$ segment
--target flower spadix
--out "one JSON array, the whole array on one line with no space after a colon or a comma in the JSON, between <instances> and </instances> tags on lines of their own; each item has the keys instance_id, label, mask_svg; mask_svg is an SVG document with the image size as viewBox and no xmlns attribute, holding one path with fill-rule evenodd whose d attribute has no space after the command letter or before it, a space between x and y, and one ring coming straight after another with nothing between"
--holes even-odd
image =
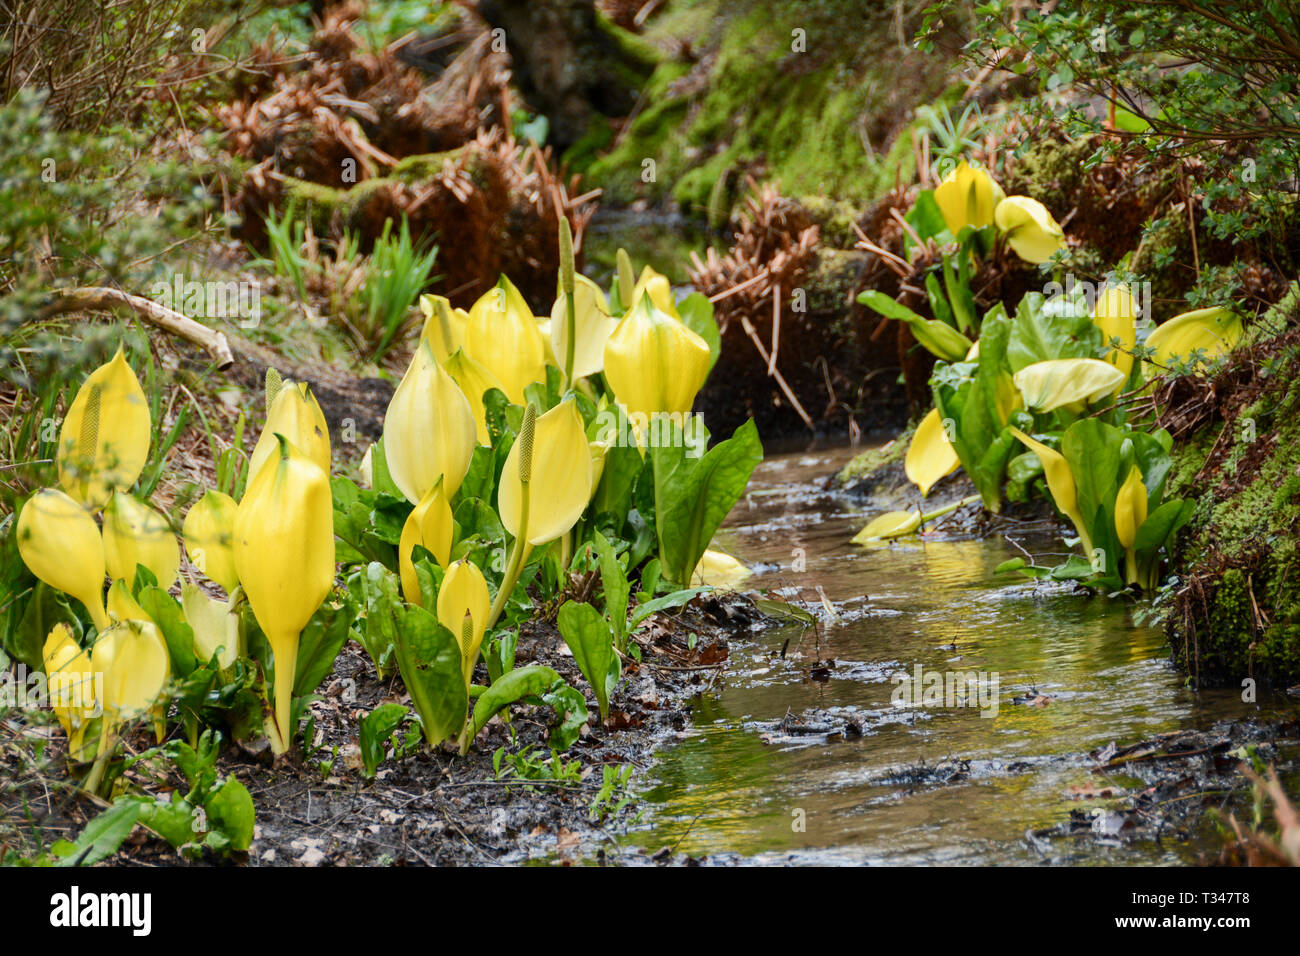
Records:
<instances>
[{"instance_id":1,"label":"flower spadix","mask_svg":"<svg viewBox=\"0 0 1300 956\"><path fill-rule=\"evenodd\" d=\"M518 289L503 275L497 285L478 299L470 309L466 325L465 352L488 369L503 385L511 403L523 404L525 387L533 383L546 381L546 348L536 318Z\"/></svg>"},{"instance_id":2,"label":"flower spadix","mask_svg":"<svg viewBox=\"0 0 1300 956\"><path fill-rule=\"evenodd\" d=\"M447 497L453 496L465 477L477 439L475 418L469 401L454 380L438 362L428 342L421 342L389 405L384 424L384 451L390 475L398 488L411 504L418 504L441 476Z\"/></svg>"},{"instance_id":3,"label":"flower spadix","mask_svg":"<svg viewBox=\"0 0 1300 956\"><path fill-rule=\"evenodd\" d=\"M486 629L490 608L490 599L487 583L480 569L471 562L460 560L450 565L441 585L437 599L437 615L440 623L455 635L460 645L465 683L469 685Z\"/></svg>"},{"instance_id":4,"label":"flower spadix","mask_svg":"<svg viewBox=\"0 0 1300 956\"><path fill-rule=\"evenodd\" d=\"M330 592L334 581L335 557L331 492L327 473L280 435L278 460L270 463L256 474L237 509L234 526L234 555L237 574L252 609L272 648L275 664L275 719L271 742L278 753L286 751L291 740L290 711L300 633Z\"/></svg>"},{"instance_id":5,"label":"flower spadix","mask_svg":"<svg viewBox=\"0 0 1300 956\"><path fill-rule=\"evenodd\" d=\"M41 580L51 587L74 597L86 607L97 629L105 629L109 623L103 600L105 569L104 547L99 530L90 514L72 497L56 489L42 489L31 496L22 508L17 525L19 553L27 567Z\"/></svg>"},{"instance_id":6,"label":"flower spadix","mask_svg":"<svg viewBox=\"0 0 1300 956\"><path fill-rule=\"evenodd\" d=\"M103 527L103 547L107 570L111 578L132 582L135 577L137 565L142 565L153 574L160 588L167 590L176 579L179 569L179 552L176 539L166 518L157 511L126 493L118 491L113 494L104 510Z\"/></svg>"},{"instance_id":7,"label":"flower spadix","mask_svg":"<svg viewBox=\"0 0 1300 956\"><path fill-rule=\"evenodd\" d=\"M934 198L949 230L955 236L966 226L980 229L993 223L995 209L1004 196L1003 191L984 169L972 167L963 159L942 181L934 190Z\"/></svg>"},{"instance_id":8,"label":"flower spadix","mask_svg":"<svg viewBox=\"0 0 1300 956\"><path fill-rule=\"evenodd\" d=\"M1032 438L1020 430L1012 428L1012 433L1036 454L1042 464L1048 488L1058 509L1071 520L1083 544L1085 553L1092 555L1091 541L1078 506L1077 486L1068 462L1059 452Z\"/></svg>"},{"instance_id":9,"label":"flower spadix","mask_svg":"<svg viewBox=\"0 0 1300 956\"><path fill-rule=\"evenodd\" d=\"M708 345L703 338L682 323L654 305L651 296L642 296L611 333L605 345L604 368L606 377L618 400L632 413L688 413L709 374L711 358Z\"/></svg>"},{"instance_id":10,"label":"flower spadix","mask_svg":"<svg viewBox=\"0 0 1300 956\"><path fill-rule=\"evenodd\" d=\"M591 453L576 403L571 397L536 419L531 435L523 430L505 460L498 492L499 513L503 525L509 533L536 546L560 537L576 523L590 498L592 479Z\"/></svg>"},{"instance_id":11,"label":"flower spadix","mask_svg":"<svg viewBox=\"0 0 1300 956\"><path fill-rule=\"evenodd\" d=\"M298 383L285 380L270 400L266 423L249 461L248 476L251 481L265 462L278 456L277 434L284 436L307 457L328 473L331 465L331 449L328 427L321 409L306 383Z\"/></svg>"},{"instance_id":12,"label":"flower spadix","mask_svg":"<svg viewBox=\"0 0 1300 956\"><path fill-rule=\"evenodd\" d=\"M443 491L443 483L441 477L408 516L402 531L399 544L399 566L402 590L407 601L413 604L421 604L421 592L412 557L413 548L418 545L428 549L440 566L445 568L450 560L453 534L453 518L449 502Z\"/></svg>"},{"instance_id":13,"label":"flower spadix","mask_svg":"<svg viewBox=\"0 0 1300 956\"><path fill-rule=\"evenodd\" d=\"M185 548L191 561L206 577L220 585L229 594L233 592L238 583L233 550L233 530L237 504L230 496L210 488L188 511L182 525Z\"/></svg>"},{"instance_id":14,"label":"flower spadix","mask_svg":"<svg viewBox=\"0 0 1300 956\"><path fill-rule=\"evenodd\" d=\"M939 410L935 408L928 413L917 427L905 459L905 472L908 478L919 487L923 496L942 478L955 471L960 465L957 453L947 437Z\"/></svg>"},{"instance_id":15,"label":"flower spadix","mask_svg":"<svg viewBox=\"0 0 1300 956\"><path fill-rule=\"evenodd\" d=\"M1065 245L1063 230L1044 206L1039 201L1023 196L1011 196L999 201L993 218L997 226L1005 235L1009 244L1022 260L1035 264L1044 262Z\"/></svg>"},{"instance_id":16,"label":"flower spadix","mask_svg":"<svg viewBox=\"0 0 1300 956\"><path fill-rule=\"evenodd\" d=\"M60 484L69 495L93 511L103 507L113 490L127 490L137 481L147 459L151 427L149 407L137 377L126 361L120 346L112 360L92 372L77 392L61 427L56 459Z\"/></svg>"}]
</instances>

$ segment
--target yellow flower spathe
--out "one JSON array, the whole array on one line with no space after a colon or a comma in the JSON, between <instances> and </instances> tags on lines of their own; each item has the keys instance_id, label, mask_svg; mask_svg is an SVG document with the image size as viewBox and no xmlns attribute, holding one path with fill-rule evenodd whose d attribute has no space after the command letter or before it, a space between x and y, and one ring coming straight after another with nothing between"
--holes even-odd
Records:
<instances>
[{"instance_id":1,"label":"yellow flower spathe","mask_svg":"<svg viewBox=\"0 0 1300 956\"><path fill-rule=\"evenodd\" d=\"M650 416L656 413L689 414L696 396L708 377L711 359L708 345L700 336L682 323L654 305L650 296L642 296L616 327L605 344L604 367L606 378L616 397L631 412Z\"/></svg>"},{"instance_id":2,"label":"yellow flower spathe","mask_svg":"<svg viewBox=\"0 0 1300 956\"><path fill-rule=\"evenodd\" d=\"M327 473L282 437L279 458L260 470L251 483L237 509L234 526L234 553L237 575L249 603L273 650L275 666L275 719L271 742L277 753L286 751L291 740L290 711L300 633L331 591L334 582L335 560L332 497Z\"/></svg>"},{"instance_id":3,"label":"yellow flower spathe","mask_svg":"<svg viewBox=\"0 0 1300 956\"><path fill-rule=\"evenodd\" d=\"M428 343L422 342L417 348L411 363L390 402L384 424L384 452L390 475L398 488L411 504L418 504L441 476L445 492L449 498L458 490L468 470L471 457L477 442L477 428L471 404L454 380L437 361Z\"/></svg>"},{"instance_id":4,"label":"yellow flower spathe","mask_svg":"<svg viewBox=\"0 0 1300 956\"><path fill-rule=\"evenodd\" d=\"M331 448L328 427L321 409L306 383L284 381L276 395L268 412L267 421L251 456L247 473L250 481L255 477L263 464L279 456L276 434L282 435L320 468L328 473L331 467Z\"/></svg>"},{"instance_id":5,"label":"yellow flower spathe","mask_svg":"<svg viewBox=\"0 0 1300 956\"><path fill-rule=\"evenodd\" d=\"M485 293L470 309L466 325L465 350L469 356L484 366L502 383L511 402L523 405L525 388L533 382L546 382L546 347L536 318L518 290L506 277L502 276L497 286Z\"/></svg>"},{"instance_id":6,"label":"yellow flower spathe","mask_svg":"<svg viewBox=\"0 0 1300 956\"><path fill-rule=\"evenodd\" d=\"M468 314L465 310L451 307L449 301L445 297L425 294L420 297L419 305L426 319L421 334L421 339L429 342L435 356L439 362L444 362L464 346Z\"/></svg>"},{"instance_id":7,"label":"yellow flower spathe","mask_svg":"<svg viewBox=\"0 0 1300 956\"><path fill-rule=\"evenodd\" d=\"M42 656L51 707L69 739L69 754L75 760L80 760L87 724L96 714L98 708L95 691L94 673L89 653L77 644L66 624L60 623L51 630L43 646Z\"/></svg>"},{"instance_id":8,"label":"yellow flower spathe","mask_svg":"<svg viewBox=\"0 0 1300 956\"><path fill-rule=\"evenodd\" d=\"M238 505L230 496L210 488L201 498L190 507L183 522L182 529L186 551L191 561L206 577L220 585L230 595L238 584L233 548L233 526Z\"/></svg>"},{"instance_id":9,"label":"yellow flower spathe","mask_svg":"<svg viewBox=\"0 0 1300 956\"><path fill-rule=\"evenodd\" d=\"M1063 230L1040 201L1025 196L1010 196L1000 201L995 209L994 220L999 230L1003 232L1012 248L1023 260L1036 264L1046 261L1065 245Z\"/></svg>"},{"instance_id":10,"label":"yellow flower spathe","mask_svg":"<svg viewBox=\"0 0 1300 956\"><path fill-rule=\"evenodd\" d=\"M639 302L643 294L647 293L654 307L680 321L681 317L677 309L671 285L667 277L656 271L647 264L643 269L633 289L630 303L624 303L624 311L628 311Z\"/></svg>"},{"instance_id":11,"label":"yellow flower spathe","mask_svg":"<svg viewBox=\"0 0 1300 956\"><path fill-rule=\"evenodd\" d=\"M571 397L536 419L531 449L525 449L523 439L516 440L504 464L498 490L499 515L505 529L516 538L522 535L530 545L540 545L555 539L570 529L581 515L591 497L593 467L590 449L575 401ZM529 502L525 529L523 509L526 481ZM525 465L525 474L521 475L521 463Z\"/></svg>"},{"instance_id":12,"label":"yellow flower spathe","mask_svg":"<svg viewBox=\"0 0 1300 956\"><path fill-rule=\"evenodd\" d=\"M160 513L126 493L117 490L110 499L103 516L103 547L107 571L110 577L130 583L134 581L137 565L142 565L153 574L160 588L167 590L176 580L180 562L177 541L166 518Z\"/></svg>"},{"instance_id":13,"label":"yellow flower spathe","mask_svg":"<svg viewBox=\"0 0 1300 956\"><path fill-rule=\"evenodd\" d=\"M596 374L603 370L605 343L618 324L618 320L610 316L608 302L603 292L593 281L582 275L575 275L574 303L575 307L575 342L573 375L575 379ZM550 339L558 367L563 368L567 353L567 296L561 291L553 306L549 325Z\"/></svg>"},{"instance_id":14,"label":"yellow flower spathe","mask_svg":"<svg viewBox=\"0 0 1300 956\"><path fill-rule=\"evenodd\" d=\"M1072 358L1047 360L1030 364L1014 375L1014 384L1023 397L1026 407L1037 412L1047 412L1064 407L1079 411L1085 405L1099 400L1114 393L1125 382L1125 375L1113 365L1097 359Z\"/></svg>"},{"instance_id":15,"label":"yellow flower spathe","mask_svg":"<svg viewBox=\"0 0 1300 956\"><path fill-rule=\"evenodd\" d=\"M1017 429L1011 428L1012 433L1036 454L1042 464L1048 488L1058 509L1071 520L1083 544L1085 553L1091 557L1092 551L1091 541L1078 506L1077 486L1068 462L1059 452L1039 442Z\"/></svg>"},{"instance_id":16,"label":"yellow flower spathe","mask_svg":"<svg viewBox=\"0 0 1300 956\"><path fill-rule=\"evenodd\" d=\"M412 558L412 551L417 544L427 549L441 567L446 568L450 559L453 535L453 518L448 499L444 493L440 478L415 508L410 512L402 530L399 543L399 565L401 584L404 596L409 603L418 605L422 603L418 579Z\"/></svg>"},{"instance_id":17,"label":"yellow flower spathe","mask_svg":"<svg viewBox=\"0 0 1300 956\"><path fill-rule=\"evenodd\" d=\"M1136 343L1136 307L1131 294L1125 286L1104 286L1098 295L1094 309L1093 322L1100 329L1108 345L1113 338L1121 342L1121 349L1111 349L1106 360L1120 370L1126 381L1131 371L1133 363L1132 349Z\"/></svg>"},{"instance_id":18,"label":"yellow flower spathe","mask_svg":"<svg viewBox=\"0 0 1300 956\"><path fill-rule=\"evenodd\" d=\"M1004 196L1002 190L985 169L972 167L963 159L943 180L934 190L934 200L939 207L949 231L955 236L966 226L980 229L993 223L995 209Z\"/></svg>"},{"instance_id":19,"label":"yellow flower spathe","mask_svg":"<svg viewBox=\"0 0 1300 956\"><path fill-rule=\"evenodd\" d=\"M933 408L922 420L916 430L905 459L905 472L908 478L919 487L923 496L927 496L930 489L942 478L954 472L960 465L956 450L948 440L938 408Z\"/></svg>"},{"instance_id":20,"label":"yellow flower spathe","mask_svg":"<svg viewBox=\"0 0 1300 956\"><path fill-rule=\"evenodd\" d=\"M737 590L753 573L749 568L733 556L720 551L709 549L704 552L691 577L692 586L706 585L722 590Z\"/></svg>"},{"instance_id":21,"label":"yellow flower spathe","mask_svg":"<svg viewBox=\"0 0 1300 956\"><path fill-rule=\"evenodd\" d=\"M437 599L437 616L441 624L455 635L461 648L463 673L466 686L469 686L486 628L490 609L490 598L486 580L477 566L464 559L450 565L441 585Z\"/></svg>"},{"instance_id":22,"label":"yellow flower spathe","mask_svg":"<svg viewBox=\"0 0 1300 956\"><path fill-rule=\"evenodd\" d=\"M444 367L469 401L474 419L478 444L491 445L491 439L487 424L484 397L489 390L496 389L505 392L504 386L487 368L467 355L463 349L459 349L444 362Z\"/></svg>"},{"instance_id":23,"label":"yellow flower spathe","mask_svg":"<svg viewBox=\"0 0 1300 956\"><path fill-rule=\"evenodd\" d=\"M1228 353L1238 344L1243 333L1241 317L1227 308L1213 307L1183 313L1168 320L1155 329L1146 340L1146 346L1154 350L1153 362L1160 366L1168 366L1187 359L1195 350L1202 350L1207 359L1213 359Z\"/></svg>"},{"instance_id":24,"label":"yellow flower spathe","mask_svg":"<svg viewBox=\"0 0 1300 956\"><path fill-rule=\"evenodd\" d=\"M109 621L104 605L105 554L100 532L90 514L72 497L58 489L42 489L31 496L20 512L17 527L19 553L25 564L34 575L51 587L74 597L86 607L98 630L108 627Z\"/></svg>"},{"instance_id":25,"label":"yellow flower spathe","mask_svg":"<svg viewBox=\"0 0 1300 956\"><path fill-rule=\"evenodd\" d=\"M91 652L91 664L94 671L102 675L102 700L105 724L111 737L120 723L145 712L155 705L170 675L170 662L165 643L155 625L148 621L128 620L113 625L97 637Z\"/></svg>"},{"instance_id":26,"label":"yellow flower spathe","mask_svg":"<svg viewBox=\"0 0 1300 956\"><path fill-rule=\"evenodd\" d=\"M60 484L69 495L93 511L102 508L114 490L127 490L136 482L147 460L151 428L149 407L137 377L126 361L121 347L111 360L92 372L77 392L61 427L56 458Z\"/></svg>"}]
</instances>

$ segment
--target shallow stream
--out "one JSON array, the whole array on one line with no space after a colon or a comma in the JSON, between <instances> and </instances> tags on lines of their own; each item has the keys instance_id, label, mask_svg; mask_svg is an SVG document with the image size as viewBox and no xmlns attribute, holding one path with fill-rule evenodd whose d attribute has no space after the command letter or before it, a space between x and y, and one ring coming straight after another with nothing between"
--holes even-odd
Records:
<instances>
[{"instance_id":1,"label":"shallow stream","mask_svg":"<svg viewBox=\"0 0 1300 956\"><path fill-rule=\"evenodd\" d=\"M1192 692L1172 665L1163 633L1134 623L1132 606L1059 586L995 578L995 566L1020 552L1006 539L975 540L933 535L870 551L849 543L853 534L884 506L819 487L851 455L847 449L774 455L761 465L715 543L760 570L747 585L802 599L823 618L819 636L784 624L733 640L728 668L697 701L692 728L664 749L642 783L646 825L630 836L649 851L668 846L685 853L815 862L1187 864L1221 844L1208 823L1189 841L1031 840L1025 833L1067 821L1072 811L1105 806L1099 788L1114 796L1141 789L1142 782L1115 770L1099 776L1089 752L1113 742L1123 746L1169 731L1207 728L1221 720L1295 711L1284 696L1243 704L1240 690ZM894 675L941 674L975 672L980 682L966 698L895 703L905 686ZM853 727L842 738L788 732L787 715L806 724ZM836 622L820 607L819 586L834 609ZM1060 542L1042 538L1039 550L1061 550Z\"/></svg>"}]
</instances>

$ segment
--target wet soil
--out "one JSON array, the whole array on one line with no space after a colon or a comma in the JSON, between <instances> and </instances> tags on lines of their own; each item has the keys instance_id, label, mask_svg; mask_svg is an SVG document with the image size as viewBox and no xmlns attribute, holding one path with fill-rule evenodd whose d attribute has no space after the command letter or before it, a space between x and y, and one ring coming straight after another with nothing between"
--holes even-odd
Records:
<instances>
[{"instance_id":1,"label":"wet soil","mask_svg":"<svg viewBox=\"0 0 1300 956\"><path fill-rule=\"evenodd\" d=\"M561 782L499 779L492 754L500 747L512 753L533 745L546 758L550 708L513 708L509 726L495 717L463 758L451 748L384 760L372 782L364 779L357 743L359 720L383 702L410 703L399 678L381 682L371 661L355 642L345 646L311 709L317 733L312 745L274 761L262 740L257 747L238 743L224 748L217 769L242 781L252 793L257 813L256 835L249 852L227 861L210 858L200 862L258 865L483 865L540 861L566 865L572 862L665 863L674 855L622 844L621 837L640 811L635 799L613 813L592 814L592 804L602 786L602 767L632 765L632 791L657 746L688 728L693 698L719 678L728 655L729 636L748 629L759 616L745 599L704 596L673 615L659 614L635 637L642 661L627 660L604 727L595 726L596 703L588 701L592 719L564 759L581 761L581 779ZM73 838L102 806L45 776L32 775L19 787L0 789L0 828L36 833L44 843ZM523 628L515 664L543 663L554 668L576 688L589 689L552 622L536 621ZM188 863L164 842L139 829L105 865L175 865ZM606 806L607 811L632 794L619 791ZM142 750L153 741L142 733L131 749ZM17 753L0 746L0 766ZM51 732L53 748L62 752L62 734Z\"/></svg>"}]
</instances>

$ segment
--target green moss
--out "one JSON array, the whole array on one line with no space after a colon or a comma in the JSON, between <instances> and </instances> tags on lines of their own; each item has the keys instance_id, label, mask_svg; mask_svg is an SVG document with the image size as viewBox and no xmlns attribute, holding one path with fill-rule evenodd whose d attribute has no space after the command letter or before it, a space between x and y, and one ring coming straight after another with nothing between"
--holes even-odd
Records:
<instances>
[{"instance_id":1,"label":"green moss","mask_svg":"<svg viewBox=\"0 0 1300 956\"><path fill-rule=\"evenodd\" d=\"M879 447L868 449L860 453L844 466L837 476L837 481L843 484L868 481L886 468L903 462L915 431L916 423L911 423L901 434L891 441Z\"/></svg>"},{"instance_id":2,"label":"green moss","mask_svg":"<svg viewBox=\"0 0 1300 956\"><path fill-rule=\"evenodd\" d=\"M686 64L660 64L643 97L655 106L640 113L619 145L589 168L590 177L600 180L610 201L625 203L641 197L655 202L669 196L688 209L704 213L719 177L729 170L759 169L789 194L829 194L864 204L892 186L900 166L904 180L912 176L912 147L905 121L910 110L944 92L947 68L939 61L901 70L898 54L888 11L838 0L812 5L766 0L751 0L741 4L699 3L692 6L691 26L705 35L688 38L696 48L715 47L716 57L695 67L703 74L670 88L670 84L691 70ZM655 160L657 176L649 183L640 177L644 159ZM863 38L859 45L842 42L846 29ZM795 51L795 28L802 30L805 49ZM714 18L700 16L701 7L715 11Z\"/></svg>"},{"instance_id":3,"label":"green moss","mask_svg":"<svg viewBox=\"0 0 1300 956\"><path fill-rule=\"evenodd\" d=\"M1070 142L1053 137L1042 137L1029 140L1016 155L1012 172L1003 184L1008 194L1028 195L1037 199L1051 209L1067 209L1073 206L1075 198L1080 190L1084 173L1083 163L1093 151L1086 140Z\"/></svg>"},{"instance_id":4,"label":"green moss","mask_svg":"<svg viewBox=\"0 0 1300 956\"><path fill-rule=\"evenodd\" d=\"M859 214L858 208L853 204L829 197L815 194L799 196L798 202L807 210L819 227L820 233L820 246L843 250L852 249L858 240L852 227Z\"/></svg>"},{"instance_id":5,"label":"green moss","mask_svg":"<svg viewBox=\"0 0 1300 956\"><path fill-rule=\"evenodd\" d=\"M1178 451L1169 483L1171 493L1188 495L1203 491L1183 545L1181 575L1195 575L1202 583L1206 601L1190 597L1184 607L1195 626L1174 634L1175 649L1184 666L1207 682L1235 684L1247 676L1284 684L1300 679L1300 556L1297 552L1297 537L1300 532L1300 390L1289 386L1300 369L1300 347L1291 344L1276 355L1274 379L1261 396L1226 423L1210 422L1193 441ZM1233 442L1224 461L1197 483L1207 452L1222 434ZM1181 627L1180 615L1175 615L1174 626Z\"/></svg>"}]
</instances>

